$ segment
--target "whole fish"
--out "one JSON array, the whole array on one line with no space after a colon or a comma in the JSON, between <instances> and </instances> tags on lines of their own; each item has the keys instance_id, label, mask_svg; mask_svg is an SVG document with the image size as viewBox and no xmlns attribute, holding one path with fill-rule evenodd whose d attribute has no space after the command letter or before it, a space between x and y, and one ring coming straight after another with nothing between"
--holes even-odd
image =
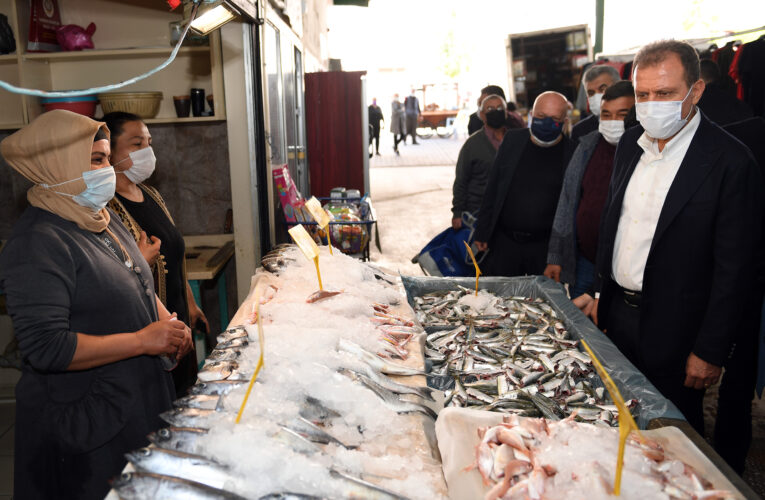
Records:
<instances>
[{"instance_id":1,"label":"whole fish","mask_svg":"<svg viewBox=\"0 0 765 500\"><path fill-rule=\"evenodd\" d=\"M230 492L219 489L197 482L180 478L145 472L126 472L111 481L111 485L122 500L143 500L147 499L158 500L176 500L180 499L197 500L245 500L245 498Z\"/></svg>"},{"instance_id":2,"label":"whole fish","mask_svg":"<svg viewBox=\"0 0 765 500\"><path fill-rule=\"evenodd\" d=\"M207 359L211 361L234 361L240 359L242 355L242 350L235 348L229 349L215 349L208 355Z\"/></svg>"},{"instance_id":3,"label":"whole fish","mask_svg":"<svg viewBox=\"0 0 765 500\"><path fill-rule=\"evenodd\" d=\"M311 422L324 424L325 423L332 419L341 417L340 413L327 407L319 400L307 395L301 404L299 412L300 416Z\"/></svg>"},{"instance_id":4,"label":"whole fish","mask_svg":"<svg viewBox=\"0 0 765 500\"><path fill-rule=\"evenodd\" d=\"M214 361L206 363L199 371L197 375L198 379L203 382L207 382L223 380L248 380L249 376L239 371L239 364L235 361L228 360L226 361Z\"/></svg>"},{"instance_id":5,"label":"whole fish","mask_svg":"<svg viewBox=\"0 0 765 500\"><path fill-rule=\"evenodd\" d=\"M404 401L400 400L396 394L386 389L364 375L358 375L359 381L371 390L391 409L399 413L421 413L430 417L435 421L438 415L430 408L424 405L412 402Z\"/></svg>"},{"instance_id":6,"label":"whole fish","mask_svg":"<svg viewBox=\"0 0 765 500\"><path fill-rule=\"evenodd\" d=\"M218 381L202 382L198 382L189 388L189 395L199 394L222 395L227 395L230 391L247 383L245 380L220 380Z\"/></svg>"},{"instance_id":7,"label":"whole fish","mask_svg":"<svg viewBox=\"0 0 765 500\"><path fill-rule=\"evenodd\" d=\"M139 471L163 475L167 475L201 483L214 488L222 488L228 483L234 484L234 480L227 467L215 461L202 456L178 451L159 448L142 448L124 454L128 461Z\"/></svg>"},{"instance_id":8,"label":"whole fish","mask_svg":"<svg viewBox=\"0 0 765 500\"><path fill-rule=\"evenodd\" d=\"M232 349L246 347L250 344L246 337L242 337L240 338L236 338L223 342L219 342L214 348L218 350L228 349Z\"/></svg>"},{"instance_id":9,"label":"whole fish","mask_svg":"<svg viewBox=\"0 0 765 500\"><path fill-rule=\"evenodd\" d=\"M325 500L325 497L321 497L307 494L286 492L280 492L278 493L272 493L261 497L257 500Z\"/></svg>"},{"instance_id":10,"label":"whole fish","mask_svg":"<svg viewBox=\"0 0 765 500\"><path fill-rule=\"evenodd\" d=\"M388 362L376 355L366 350L359 345L344 339L340 339L338 346L342 351L348 352L357 356L363 361L378 371L386 374L407 376L416 375L426 375L423 371Z\"/></svg>"},{"instance_id":11,"label":"whole fish","mask_svg":"<svg viewBox=\"0 0 765 500\"><path fill-rule=\"evenodd\" d=\"M338 372L348 375L353 378L360 374L365 375L383 387L397 394L411 394L424 399L435 401L432 395L431 389L424 387L409 386L395 381L379 372L375 371L370 365L364 365L363 368L355 369L342 367L338 368Z\"/></svg>"},{"instance_id":12,"label":"whole fish","mask_svg":"<svg viewBox=\"0 0 765 500\"><path fill-rule=\"evenodd\" d=\"M298 433L314 443L325 444L333 443L347 449L354 449L358 446L349 446L340 441L310 421L302 417L299 417L292 420L283 426L281 426Z\"/></svg>"},{"instance_id":13,"label":"whole fish","mask_svg":"<svg viewBox=\"0 0 765 500\"><path fill-rule=\"evenodd\" d=\"M248 334L246 329L239 327L241 328L233 328L226 331L220 334L216 338L217 342L221 343L236 339L243 338L248 339Z\"/></svg>"},{"instance_id":14,"label":"whole fish","mask_svg":"<svg viewBox=\"0 0 765 500\"><path fill-rule=\"evenodd\" d=\"M161 448L193 453L196 451L196 443L199 437L208 433L207 429L188 427L168 427L157 430L148 435L149 441L156 446Z\"/></svg>"},{"instance_id":15,"label":"whole fish","mask_svg":"<svg viewBox=\"0 0 765 500\"><path fill-rule=\"evenodd\" d=\"M177 408L189 408L208 409L215 410L220 401L220 396L214 395L196 394L198 395L190 395L177 399L173 402L173 406Z\"/></svg>"},{"instance_id":16,"label":"whole fish","mask_svg":"<svg viewBox=\"0 0 765 500\"><path fill-rule=\"evenodd\" d=\"M333 468L329 471L333 477L347 481L357 487L363 488L358 492L349 491L346 496L349 498L361 498L379 500L408 500L407 498L394 492L337 469Z\"/></svg>"},{"instance_id":17,"label":"whole fish","mask_svg":"<svg viewBox=\"0 0 765 500\"><path fill-rule=\"evenodd\" d=\"M180 427L186 427L207 428L210 424L210 417L216 414L216 410L189 408L176 408L166 411L160 414L160 418L173 426Z\"/></svg>"}]
</instances>

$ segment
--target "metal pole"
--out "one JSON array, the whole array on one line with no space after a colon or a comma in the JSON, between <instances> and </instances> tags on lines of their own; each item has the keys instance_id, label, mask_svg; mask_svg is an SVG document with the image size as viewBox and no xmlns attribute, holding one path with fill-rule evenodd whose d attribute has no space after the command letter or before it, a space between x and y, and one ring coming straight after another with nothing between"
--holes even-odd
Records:
<instances>
[{"instance_id":1,"label":"metal pole","mask_svg":"<svg viewBox=\"0 0 765 500\"><path fill-rule=\"evenodd\" d=\"M596 26L595 39L593 51L595 56L602 52L603 42L604 13L604 8L605 0L595 0L596 6Z\"/></svg>"}]
</instances>

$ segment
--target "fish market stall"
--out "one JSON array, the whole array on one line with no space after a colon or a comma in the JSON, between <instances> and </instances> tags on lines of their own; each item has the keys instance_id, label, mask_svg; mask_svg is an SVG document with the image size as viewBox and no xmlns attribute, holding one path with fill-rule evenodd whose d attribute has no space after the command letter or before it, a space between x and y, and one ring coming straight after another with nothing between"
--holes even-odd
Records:
<instances>
[{"instance_id":1,"label":"fish market stall","mask_svg":"<svg viewBox=\"0 0 765 500\"><path fill-rule=\"evenodd\" d=\"M151 435L152 446L126 454L130 463L121 477L114 480L110 498L431 498L445 498L447 492L434 439L435 402L425 385L420 330L415 324L399 281L364 263L337 252L332 256L322 247L320 267L325 290L315 294L318 287L313 263L306 260L296 247L281 248L269 256L272 272L260 271L253 278L251 293L236 313L231 328L221 334L189 395L176 400L174 409L161 416L170 426ZM263 363L244 409L242 405L253 373L263 352ZM263 330L262 346L258 334L258 310ZM235 422L241 409L241 422Z\"/></svg>"}]
</instances>

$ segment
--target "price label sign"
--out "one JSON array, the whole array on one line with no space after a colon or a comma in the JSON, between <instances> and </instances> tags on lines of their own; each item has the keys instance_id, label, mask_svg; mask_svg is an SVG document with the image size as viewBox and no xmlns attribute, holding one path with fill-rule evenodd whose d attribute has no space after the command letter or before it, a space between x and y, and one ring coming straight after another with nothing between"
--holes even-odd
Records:
<instances>
[{"instance_id":1,"label":"price label sign","mask_svg":"<svg viewBox=\"0 0 765 500\"><path fill-rule=\"evenodd\" d=\"M614 495L620 496L620 487L624 458L625 444L630 432L635 431L641 440L643 439L638 427L625 403L623 398L615 384L604 368L585 341L581 339L582 344L590 356L598 374L601 378L618 411L619 431L619 445L615 478L614 485Z\"/></svg>"},{"instance_id":2,"label":"price label sign","mask_svg":"<svg viewBox=\"0 0 765 500\"><path fill-rule=\"evenodd\" d=\"M315 242L302 225L296 225L288 231L294 242L295 242L307 259L313 261L315 265L319 284L319 289L323 290L319 266L319 249Z\"/></svg>"},{"instance_id":3,"label":"price label sign","mask_svg":"<svg viewBox=\"0 0 765 500\"><path fill-rule=\"evenodd\" d=\"M482 273L478 265L473 252L471 248L467 243L468 242L463 241L472 260L475 270L476 275L475 288L475 294L477 297L478 291L479 281L479 277Z\"/></svg>"},{"instance_id":4,"label":"price label sign","mask_svg":"<svg viewBox=\"0 0 765 500\"><path fill-rule=\"evenodd\" d=\"M332 246L328 228L330 221L329 214L321 206L320 202L314 197L312 197L305 202L304 206L310 214L321 230L320 237L326 235L331 256L333 254Z\"/></svg>"}]
</instances>

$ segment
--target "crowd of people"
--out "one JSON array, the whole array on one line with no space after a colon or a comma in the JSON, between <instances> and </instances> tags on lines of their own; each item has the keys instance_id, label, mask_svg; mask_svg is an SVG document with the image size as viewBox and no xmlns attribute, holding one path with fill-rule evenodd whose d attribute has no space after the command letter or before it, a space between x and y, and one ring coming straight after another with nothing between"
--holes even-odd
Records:
<instances>
[{"instance_id":1,"label":"crowd of people","mask_svg":"<svg viewBox=\"0 0 765 500\"><path fill-rule=\"evenodd\" d=\"M512 128L505 98L493 85L479 99L479 110L471 120L471 134L459 153L453 190L452 227L458 230L465 219L476 220L473 240L486 275L505 276L544 275L567 286L571 299L702 435L704 430L702 401L706 389L721 380L713 445L735 470L742 473L752 436L751 408L757 374L757 356L763 293L763 185L765 118L753 116L747 104L715 85L720 75L713 60L701 60L696 50L687 43L667 39L642 47L634 58L631 81L622 80L618 71L608 64L593 65L582 75L591 116L575 124L569 137L566 133L571 105L565 96L550 88L538 95L529 111L529 128Z\"/></svg>"}]
</instances>

